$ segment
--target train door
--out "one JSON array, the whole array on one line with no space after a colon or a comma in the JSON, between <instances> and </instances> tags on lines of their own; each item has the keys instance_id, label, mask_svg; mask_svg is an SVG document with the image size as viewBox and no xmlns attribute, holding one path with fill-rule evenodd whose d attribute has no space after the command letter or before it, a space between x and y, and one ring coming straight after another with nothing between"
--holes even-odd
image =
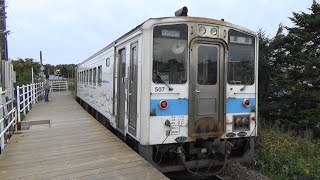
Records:
<instances>
[{"instance_id":1,"label":"train door","mask_svg":"<svg viewBox=\"0 0 320 180\"><path fill-rule=\"evenodd\" d=\"M214 137L223 134L224 129L223 110L223 100L222 96L223 89L220 88L223 87L223 66L224 50L222 46L213 42L196 42L191 46L190 61L190 99L189 108L190 112L189 127L189 135L193 137Z\"/></svg>"},{"instance_id":2,"label":"train door","mask_svg":"<svg viewBox=\"0 0 320 180\"><path fill-rule=\"evenodd\" d=\"M130 55L129 71L128 72L129 76L129 80L128 97L129 101L128 106L129 117L128 122L128 130L132 135L136 136L136 132L137 114L137 86L138 66L138 54L137 47L138 49L137 43L131 44Z\"/></svg>"},{"instance_id":3,"label":"train door","mask_svg":"<svg viewBox=\"0 0 320 180\"><path fill-rule=\"evenodd\" d=\"M117 128L120 132L124 133L125 123L125 110L126 90L126 66L126 49L122 49L118 51L118 55L119 59L118 64L118 87L117 91L118 95L117 110Z\"/></svg>"}]
</instances>

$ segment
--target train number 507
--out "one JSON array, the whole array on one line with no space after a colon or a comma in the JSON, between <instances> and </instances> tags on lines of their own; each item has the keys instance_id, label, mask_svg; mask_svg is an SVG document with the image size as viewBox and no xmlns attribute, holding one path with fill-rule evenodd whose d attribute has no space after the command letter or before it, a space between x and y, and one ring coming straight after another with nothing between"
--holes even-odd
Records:
<instances>
[{"instance_id":1,"label":"train number 507","mask_svg":"<svg viewBox=\"0 0 320 180\"><path fill-rule=\"evenodd\" d=\"M164 92L165 88L166 87L155 87L155 92Z\"/></svg>"}]
</instances>

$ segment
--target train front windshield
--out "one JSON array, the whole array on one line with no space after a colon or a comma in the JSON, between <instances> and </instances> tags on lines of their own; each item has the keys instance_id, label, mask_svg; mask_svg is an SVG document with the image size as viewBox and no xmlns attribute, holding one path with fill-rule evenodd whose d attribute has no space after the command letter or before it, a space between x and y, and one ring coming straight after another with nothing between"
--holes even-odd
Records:
<instances>
[{"instance_id":1,"label":"train front windshield","mask_svg":"<svg viewBox=\"0 0 320 180\"><path fill-rule=\"evenodd\" d=\"M252 85L254 82L254 71L255 49L255 38L246 34L234 30L230 30L229 33L229 48L228 71L228 83L231 84L243 84Z\"/></svg>"},{"instance_id":2,"label":"train front windshield","mask_svg":"<svg viewBox=\"0 0 320 180\"><path fill-rule=\"evenodd\" d=\"M186 83L187 79L187 62L188 30L188 26L184 24L177 24L173 25L166 25L158 26L154 27L153 42L153 82L161 84L165 83L170 84L182 84Z\"/></svg>"}]
</instances>

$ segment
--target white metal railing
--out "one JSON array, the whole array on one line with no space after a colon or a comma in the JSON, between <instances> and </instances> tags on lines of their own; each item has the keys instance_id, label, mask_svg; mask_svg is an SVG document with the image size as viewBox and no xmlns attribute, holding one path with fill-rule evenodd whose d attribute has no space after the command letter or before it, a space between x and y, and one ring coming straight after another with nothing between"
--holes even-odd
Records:
<instances>
[{"instance_id":1,"label":"white metal railing","mask_svg":"<svg viewBox=\"0 0 320 180\"><path fill-rule=\"evenodd\" d=\"M14 130L16 130L16 124L21 122L21 112L25 116L31 109L33 104L37 103L44 95L43 81L40 83L34 83L16 87L16 98L7 96L10 94L14 94L12 88L9 94L7 91L0 91L0 144L1 150L0 148L0 153L2 152L5 146L5 139L6 141L5 134L9 131L11 126L15 127ZM60 80L56 81L50 81L51 88L49 92L64 91L68 91L68 81L64 80ZM14 100L16 100L16 109L14 106Z\"/></svg>"},{"instance_id":2,"label":"white metal railing","mask_svg":"<svg viewBox=\"0 0 320 180\"><path fill-rule=\"evenodd\" d=\"M24 116L30 111L32 104L33 104L37 103L44 94L43 83L41 82L42 83L37 83L24 85L21 87L17 86L16 90L17 94L17 108L18 118L18 122L21 122L21 114L23 111Z\"/></svg>"},{"instance_id":3,"label":"white metal railing","mask_svg":"<svg viewBox=\"0 0 320 180\"><path fill-rule=\"evenodd\" d=\"M11 62L2 60L3 61L0 61L1 66L0 91L0 155L4 149L6 144L9 140L12 133L16 130L17 118L17 112L15 106L14 84L16 81L16 74L14 70L13 71L13 66Z\"/></svg>"},{"instance_id":4,"label":"white metal railing","mask_svg":"<svg viewBox=\"0 0 320 180\"><path fill-rule=\"evenodd\" d=\"M0 152L2 152L5 146L5 137L4 137L6 133L10 128L12 126L16 127L15 126L17 123L17 115L16 108L13 107L14 99L14 98L9 99L11 100L6 101L7 97L6 94L8 93L6 91L0 92L1 98L0 103L1 101L0 109L1 113L0 120L0 148L1 146ZM8 105L12 104L9 107L11 109L8 113L8 106Z\"/></svg>"},{"instance_id":5,"label":"white metal railing","mask_svg":"<svg viewBox=\"0 0 320 180\"><path fill-rule=\"evenodd\" d=\"M51 82L50 80L51 89L50 87L50 92L64 91L68 91L68 81L66 80L52 80Z\"/></svg>"}]
</instances>

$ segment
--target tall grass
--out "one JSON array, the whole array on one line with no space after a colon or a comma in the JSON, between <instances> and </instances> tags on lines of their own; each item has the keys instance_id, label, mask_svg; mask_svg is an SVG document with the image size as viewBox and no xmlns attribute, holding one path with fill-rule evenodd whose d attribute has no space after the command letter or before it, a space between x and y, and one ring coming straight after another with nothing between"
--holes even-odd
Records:
<instances>
[{"instance_id":1,"label":"tall grass","mask_svg":"<svg viewBox=\"0 0 320 180\"><path fill-rule=\"evenodd\" d=\"M279 131L272 129L266 129L260 131L260 142L262 146L261 151L260 157L258 163L262 172L273 179L320 179L320 145L315 144L308 140L299 137L295 137L287 133L283 133Z\"/></svg>"},{"instance_id":2,"label":"tall grass","mask_svg":"<svg viewBox=\"0 0 320 180\"><path fill-rule=\"evenodd\" d=\"M68 90L72 92L74 92L75 88L75 84L73 83L75 83L73 78L69 78L68 81Z\"/></svg>"}]
</instances>

